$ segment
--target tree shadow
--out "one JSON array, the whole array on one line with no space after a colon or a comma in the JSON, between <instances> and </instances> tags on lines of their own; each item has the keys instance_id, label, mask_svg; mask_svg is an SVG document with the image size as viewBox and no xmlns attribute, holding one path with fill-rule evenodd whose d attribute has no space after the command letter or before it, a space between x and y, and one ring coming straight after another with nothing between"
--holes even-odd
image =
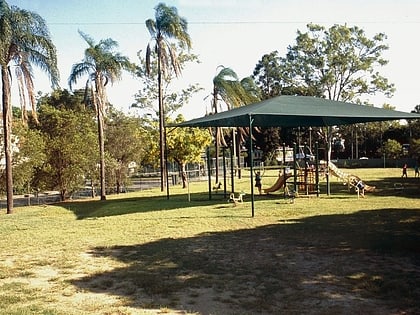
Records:
<instances>
[{"instance_id":1,"label":"tree shadow","mask_svg":"<svg viewBox=\"0 0 420 315\"><path fill-rule=\"evenodd\" d=\"M215 205L219 204L221 207L230 206L223 194L212 196L212 200L209 200L208 194L200 193L192 193L188 199L187 194L181 194L170 196L168 200L166 196L149 196L115 199L110 199L103 201L95 200L69 201L56 204L74 213L78 219L87 219L136 213L170 210L181 208L195 207L200 206Z\"/></svg>"},{"instance_id":2,"label":"tree shadow","mask_svg":"<svg viewBox=\"0 0 420 315\"><path fill-rule=\"evenodd\" d=\"M344 314L361 313L372 314L395 313L413 314L420 312L420 245L420 210L407 210L384 209L372 211L364 210L348 215L330 215L283 221L263 227L233 231L204 233L195 237L179 239L168 238L145 244L93 248L90 253L94 257L108 257L127 264L127 266L91 275L72 281L75 286L94 292L111 294L124 297L128 304L133 307L148 309L166 305L179 310L187 310L204 314L275 314L282 313L293 314L310 313L314 314L339 313Z\"/></svg>"},{"instance_id":3,"label":"tree shadow","mask_svg":"<svg viewBox=\"0 0 420 315\"><path fill-rule=\"evenodd\" d=\"M397 177L388 177L372 182L379 188L377 194L382 195L394 196L394 195L411 198L420 198L420 179L412 177L405 178Z\"/></svg>"},{"instance_id":4,"label":"tree shadow","mask_svg":"<svg viewBox=\"0 0 420 315\"><path fill-rule=\"evenodd\" d=\"M369 195L388 196L398 196L410 198L420 198L420 179L411 177L412 178L389 177L378 180L370 180L365 182L365 184L375 187L375 191L366 193ZM335 181L331 183L331 188L332 194L348 194L353 195L356 193L354 188L348 189L348 186L340 182Z\"/></svg>"}]
</instances>

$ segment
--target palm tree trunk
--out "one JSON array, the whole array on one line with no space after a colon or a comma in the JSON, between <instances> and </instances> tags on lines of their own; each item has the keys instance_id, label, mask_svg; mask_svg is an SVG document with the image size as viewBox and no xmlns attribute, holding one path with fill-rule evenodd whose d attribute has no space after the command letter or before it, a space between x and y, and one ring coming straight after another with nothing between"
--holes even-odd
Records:
<instances>
[{"instance_id":1,"label":"palm tree trunk","mask_svg":"<svg viewBox=\"0 0 420 315\"><path fill-rule=\"evenodd\" d=\"M159 125L160 147L160 166L161 188L162 193L165 188L166 180L165 182L166 176L165 151L165 132L164 128L165 116L163 100L162 81L161 66L161 62L160 45L158 48L158 95L159 101L158 99L159 105Z\"/></svg>"},{"instance_id":2,"label":"palm tree trunk","mask_svg":"<svg viewBox=\"0 0 420 315\"><path fill-rule=\"evenodd\" d=\"M95 92L92 88L92 99L94 103L94 107L97 113L98 135L99 148L100 158L100 188L101 200L106 200L106 193L105 188L106 190L105 177L105 163L104 150L105 152L104 145L104 128L103 124L104 122L103 111L103 107L100 99L98 99L97 87Z\"/></svg>"},{"instance_id":3,"label":"palm tree trunk","mask_svg":"<svg viewBox=\"0 0 420 315\"><path fill-rule=\"evenodd\" d=\"M240 143L241 138L238 131L235 133L236 141L235 140L236 147L237 161L238 179L241 179L241 141Z\"/></svg>"},{"instance_id":4,"label":"palm tree trunk","mask_svg":"<svg viewBox=\"0 0 420 315\"><path fill-rule=\"evenodd\" d=\"M216 133L215 140L215 180L216 185L219 181L219 164L220 146L219 141L220 133L220 129L221 128L217 127L215 129L215 135Z\"/></svg>"},{"instance_id":5,"label":"palm tree trunk","mask_svg":"<svg viewBox=\"0 0 420 315\"><path fill-rule=\"evenodd\" d=\"M216 185L219 181L219 161L220 147L219 142L220 132L220 128L216 126L215 131L215 179L215 180ZM213 105L214 113L217 113L217 97L218 91L217 93L217 89L214 85L213 92Z\"/></svg>"},{"instance_id":6,"label":"palm tree trunk","mask_svg":"<svg viewBox=\"0 0 420 315\"><path fill-rule=\"evenodd\" d=\"M101 113L100 115L101 111L99 108L98 113L98 139L99 143L100 163L100 184L101 196L101 200L106 200L106 193L105 174L105 162L104 151L105 151L104 144L104 135L103 120L103 116Z\"/></svg>"},{"instance_id":7,"label":"palm tree trunk","mask_svg":"<svg viewBox=\"0 0 420 315\"><path fill-rule=\"evenodd\" d=\"M2 77L2 92L3 114L3 125L4 143L5 161L6 183L7 210L7 214L13 214L13 187L12 164L12 152L11 143L12 121L12 114L10 96L11 98L11 90L10 85L9 74L6 67L2 67L1 73Z\"/></svg>"}]
</instances>

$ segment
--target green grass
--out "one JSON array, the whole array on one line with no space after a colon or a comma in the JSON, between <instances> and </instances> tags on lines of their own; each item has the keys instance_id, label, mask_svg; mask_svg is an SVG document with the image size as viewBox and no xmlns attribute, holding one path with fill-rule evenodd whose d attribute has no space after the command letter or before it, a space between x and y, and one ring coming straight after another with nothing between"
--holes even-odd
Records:
<instances>
[{"instance_id":1,"label":"green grass","mask_svg":"<svg viewBox=\"0 0 420 315\"><path fill-rule=\"evenodd\" d=\"M173 187L169 201L158 189L107 197L107 201L77 201L48 206L16 208L13 215L0 214L0 314L139 314L184 312L202 314L294 314L359 313L380 314L401 313L412 314L420 312L420 198L420 179L400 179L400 169L356 169L344 171L358 175L368 184L377 187L377 191L361 199L332 177L330 197L325 195L325 181L321 186L321 197L300 197L292 204L283 199L281 192L268 196L255 196L255 218L251 217L249 177L235 182L236 191L246 191L245 202L235 208L220 191L209 200L206 183L191 183L189 190ZM267 171L262 179L265 188L276 181L276 171ZM394 189L395 183L404 185L404 191Z\"/></svg>"}]
</instances>

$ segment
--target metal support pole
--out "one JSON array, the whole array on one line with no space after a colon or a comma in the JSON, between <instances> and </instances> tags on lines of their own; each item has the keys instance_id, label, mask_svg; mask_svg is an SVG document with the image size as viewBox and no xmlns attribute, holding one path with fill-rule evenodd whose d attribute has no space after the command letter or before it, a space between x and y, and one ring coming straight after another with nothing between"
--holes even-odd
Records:
<instances>
[{"instance_id":1,"label":"metal support pole","mask_svg":"<svg viewBox=\"0 0 420 315\"><path fill-rule=\"evenodd\" d=\"M327 162L326 177L327 191L327 195L330 196L330 179L329 177L330 173L329 166L331 155L331 134L332 136L331 128L329 125L327 128Z\"/></svg>"},{"instance_id":2,"label":"metal support pole","mask_svg":"<svg viewBox=\"0 0 420 315\"><path fill-rule=\"evenodd\" d=\"M227 196L227 192L226 185L227 184L226 177L226 159L225 155L226 149L225 147L222 147L222 151L223 157L222 161L223 163L223 184L224 198L228 197Z\"/></svg>"},{"instance_id":3,"label":"metal support pole","mask_svg":"<svg viewBox=\"0 0 420 315\"><path fill-rule=\"evenodd\" d=\"M206 153L207 159L207 164L208 182L209 199L210 201L212 196L211 191L211 168L210 151L210 147L207 147Z\"/></svg>"},{"instance_id":4,"label":"metal support pole","mask_svg":"<svg viewBox=\"0 0 420 315\"><path fill-rule=\"evenodd\" d=\"M254 217L254 187L253 180L254 182L253 175L253 149L252 130L252 124L253 120L251 115L249 115L249 142L250 170L250 175L251 195L251 201L252 213L252 217Z\"/></svg>"},{"instance_id":5,"label":"metal support pole","mask_svg":"<svg viewBox=\"0 0 420 315\"><path fill-rule=\"evenodd\" d=\"M231 148L230 153L231 173L231 192L233 193L235 192L234 181L234 164L235 160L234 155L234 143L233 141Z\"/></svg>"},{"instance_id":6,"label":"metal support pole","mask_svg":"<svg viewBox=\"0 0 420 315\"><path fill-rule=\"evenodd\" d=\"M315 173L316 179L316 192L318 198L319 196L320 191L319 182L319 166L318 149L318 142L315 142L315 153L316 151L315 158L315 165L316 175Z\"/></svg>"},{"instance_id":7,"label":"metal support pole","mask_svg":"<svg viewBox=\"0 0 420 315\"><path fill-rule=\"evenodd\" d=\"M296 157L297 153L297 144L295 143L293 143L293 168L294 176L294 191L297 192L298 192L297 177L297 161Z\"/></svg>"},{"instance_id":8,"label":"metal support pole","mask_svg":"<svg viewBox=\"0 0 420 315\"><path fill-rule=\"evenodd\" d=\"M287 178L286 169L286 145L283 141L283 146L282 150L283 154L283 176L284 180L283 189L284 187L283 194L284 199L286 196L286 182Z\"/></svg>"}]
</instances>

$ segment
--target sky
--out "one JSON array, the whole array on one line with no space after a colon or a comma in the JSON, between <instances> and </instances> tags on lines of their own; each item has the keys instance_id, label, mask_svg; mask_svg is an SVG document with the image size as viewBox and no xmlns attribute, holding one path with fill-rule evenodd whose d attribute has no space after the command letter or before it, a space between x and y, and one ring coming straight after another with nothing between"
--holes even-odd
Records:
<instances>
[{"instance_id":1,"label":"sky","mask_svg":"<svg viewBox=\"0 0 420 315\"><path fill-rule=\"evenodd\" d=\"M97 42L102 39L111 38L119 43L118 51L135 63L139 64L138 53L144 55L150 36L145 25L146 20L154 17L156 5L160 2L177 7L179 15L188 20L188 31L192 40L192 53L198 55L201 63L188 65L175 84L181 88L187 87L189 83L199 84L204 90L193 97L189 104L184 105L180 112L188 119L204 116L210 109L210 96L212 89L212 81L220 65L231 68L242 78L251 75L255 66L264 54L277 50L282 57L287 53L287 47L294 44L298 30L305 32L307 23L316 23L328 28L336 24L345 24L362 28L370 39L377 33L385 33L387 37L386 43L390 48L382 55L390 62L378 71L396 85L396 91L391 99L378 96L368 100L377 107L381 107L385 103L395 106L397 110L409 112L420 103L420 36L420 0L292 0L187 0L165 1L135 0L6 0L8 4L38 13L45 19L57 51L62 88L68 89L67 81L73 64L82 61L86 44L79 34L78 29L89 35ZM134 95L141 87L141 82L126 73L121 80L108 87L107 91L109 100L115 107L128 113L140 114L130 106L134 103ZM47 76L42 73L35 72L35 90L47 93L51 91ZM77 87L83 88L86 80L82 80Z\"/></svg>"}]
</instances>

